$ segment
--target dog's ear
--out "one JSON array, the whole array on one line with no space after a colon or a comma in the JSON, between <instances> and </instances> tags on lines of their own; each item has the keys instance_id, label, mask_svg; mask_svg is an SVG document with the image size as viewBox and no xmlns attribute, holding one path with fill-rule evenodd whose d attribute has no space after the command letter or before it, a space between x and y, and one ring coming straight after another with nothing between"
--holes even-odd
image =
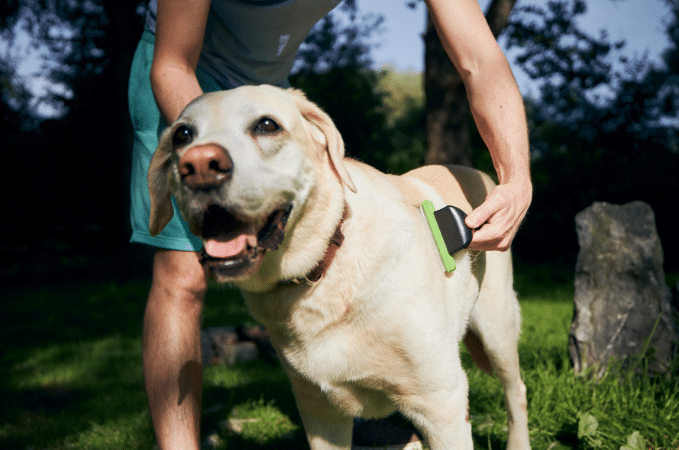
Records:
<instances>
[{"instance_id":1,"label":"dog's ear","mask_svg":"<svg viewBox=\"0 0 679 450\"><path fill-rule=\"evenodd\" d=\"M150 164L147 178L150 197L151 208L149 222L149 231L152 236L157 236L169 222L173 215L173 208L171 200L170 177L171 154L169 140L166 136L168 129L161 137L159 145L152 157Z\"/></svg>"},{"instance_id":2,"label":"dog's ear","mask_svg":"<svg viewBox=\"0 0 679 450\"><path fill-rule=\"evenodd\" d=\"M342 183L346 186L353 192L357 191L355 186L344 164L345 149L343 140L332 119L322 109L312 102L308 100L304 94L300 91L295 89L288 89L292 99L298 108L303 117L310 123L321 131L325 138L326 144L326 150L332 164Z\"/></svg>"}]
</instances>

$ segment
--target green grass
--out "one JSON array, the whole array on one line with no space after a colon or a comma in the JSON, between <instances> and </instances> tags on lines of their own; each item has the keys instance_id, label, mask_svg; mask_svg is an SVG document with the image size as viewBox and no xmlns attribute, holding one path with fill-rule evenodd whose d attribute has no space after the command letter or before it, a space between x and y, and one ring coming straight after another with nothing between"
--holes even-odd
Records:
<instances>
[{"instance_id":1,"label":"green grass","mask_svg":"<svg viewBox=\"0 0 679 450\"><path fill-rule=\"evenodd\" d=\"M148 283L132 282L124 284L78 283L5 289L3 293L3 313L0 319L0 359L3 369L0 381L0 449L151 449L155 442L142 383L140 334ZM528 389L531 440L535 449L679 449L679 375L653 380L632 375L612 374L598 380L588 375L574 376L567 349L573 295L572 268L517 268L517 286L524 317L520 351L523 376ZM290 449L307 447L287 379L280 368L259 360L236 368L210 367L204 371L203 430L204 448L253 449ZM476 449L503 449L506 444L506 421L499 381L478 371L463 353L470 380L470 410ZM236 292L212 288L206 300L204 326L222 326L250 320ZM228 432L234 424L242 428L240 435Z\"/></svg>"}]
</instances>

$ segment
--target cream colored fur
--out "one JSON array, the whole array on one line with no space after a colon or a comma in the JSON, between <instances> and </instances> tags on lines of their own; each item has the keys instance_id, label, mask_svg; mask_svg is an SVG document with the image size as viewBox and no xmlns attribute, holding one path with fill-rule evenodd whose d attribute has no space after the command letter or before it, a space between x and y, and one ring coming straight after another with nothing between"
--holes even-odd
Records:
<instances>
[{"instance_id":1,"label":"cream colored fur","mask_svg":"<svg viewBox=\"0 0 679 450\"><path fill-rule=\"evenodd\" d=\"M217 199L258 225L282 199L293 202L293 209L280 250L267 252L258 270L231 281L241 288L251 313L266 327L290 380L312 450L350 449L353 417L383 417L398 409L418 427L433 450L472 449L471 427L468 418L468 383L460 363L459 343L469 328L478 336L504 388L509 421L509 449L529 449L525 387L520 377L517 347L520 325L519 307L513 289L511 254L461 251L455 255L457 270L445 275L439 264L438 255L418 207L423 199L431 200L437 208L453 204L468 213L482 202L493 183L485 174L463 167L427 166L400 176L386 175L362 163L344 158L342 139L329 117L297 91L261 86L205 95L192 103L162 139L148 175L153 205L151 231L158 233L172 214L168 195L174 193L185 217L191 207L191 194L183 191L175 168L179 152L172 148L171 133L180 124L191 124L198 131L194 144L215 143L228 151L234 163L234 175ZM306 275L323 256L329 241L346 208L343 242L327 272L316 285L288 283L289 279ZM253 122L266 115L277 121L285 131L279 137L263 139L250 133Z\"/></svg>"}]
</instances>

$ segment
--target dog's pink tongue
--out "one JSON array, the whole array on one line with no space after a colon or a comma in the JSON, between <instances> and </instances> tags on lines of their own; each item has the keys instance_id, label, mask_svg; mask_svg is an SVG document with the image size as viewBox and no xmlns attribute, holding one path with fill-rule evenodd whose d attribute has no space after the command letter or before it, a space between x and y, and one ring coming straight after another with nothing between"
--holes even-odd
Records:
<instances>
[{"instance_id":1,"label":"dog's pink tongue","mask_svg":"<svg viewBox=\"0 0 679 450\"><path fill-rule=\"evenodd\" d=\"M217 258L229 258L241 254L246 248L248 235L242 234L231 240L227 241L221 241L213 239L206 240L204 244L206 253L211 256Z\"/></svg>"}]
</instances>

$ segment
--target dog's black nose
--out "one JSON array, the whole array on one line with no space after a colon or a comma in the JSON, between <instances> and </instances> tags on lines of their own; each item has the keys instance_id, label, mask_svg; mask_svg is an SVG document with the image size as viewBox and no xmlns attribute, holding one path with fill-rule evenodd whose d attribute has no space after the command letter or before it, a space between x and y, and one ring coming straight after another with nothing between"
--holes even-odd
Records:
<instances>
[{"instance_id":1,"label":"dog's black nose","mask_svg":"<svg viewBox=\"0 0 679 450\"><path fill-rule=\"evenodd\" d=\"M206 144L197 146L189 149L182 154L179 161L179 171L183 184L192 189L206 189L215 188L220 186L231 178L233 167L233 163L227 151L222 147L212 144Z\"/></svg>"}]
</instances>

